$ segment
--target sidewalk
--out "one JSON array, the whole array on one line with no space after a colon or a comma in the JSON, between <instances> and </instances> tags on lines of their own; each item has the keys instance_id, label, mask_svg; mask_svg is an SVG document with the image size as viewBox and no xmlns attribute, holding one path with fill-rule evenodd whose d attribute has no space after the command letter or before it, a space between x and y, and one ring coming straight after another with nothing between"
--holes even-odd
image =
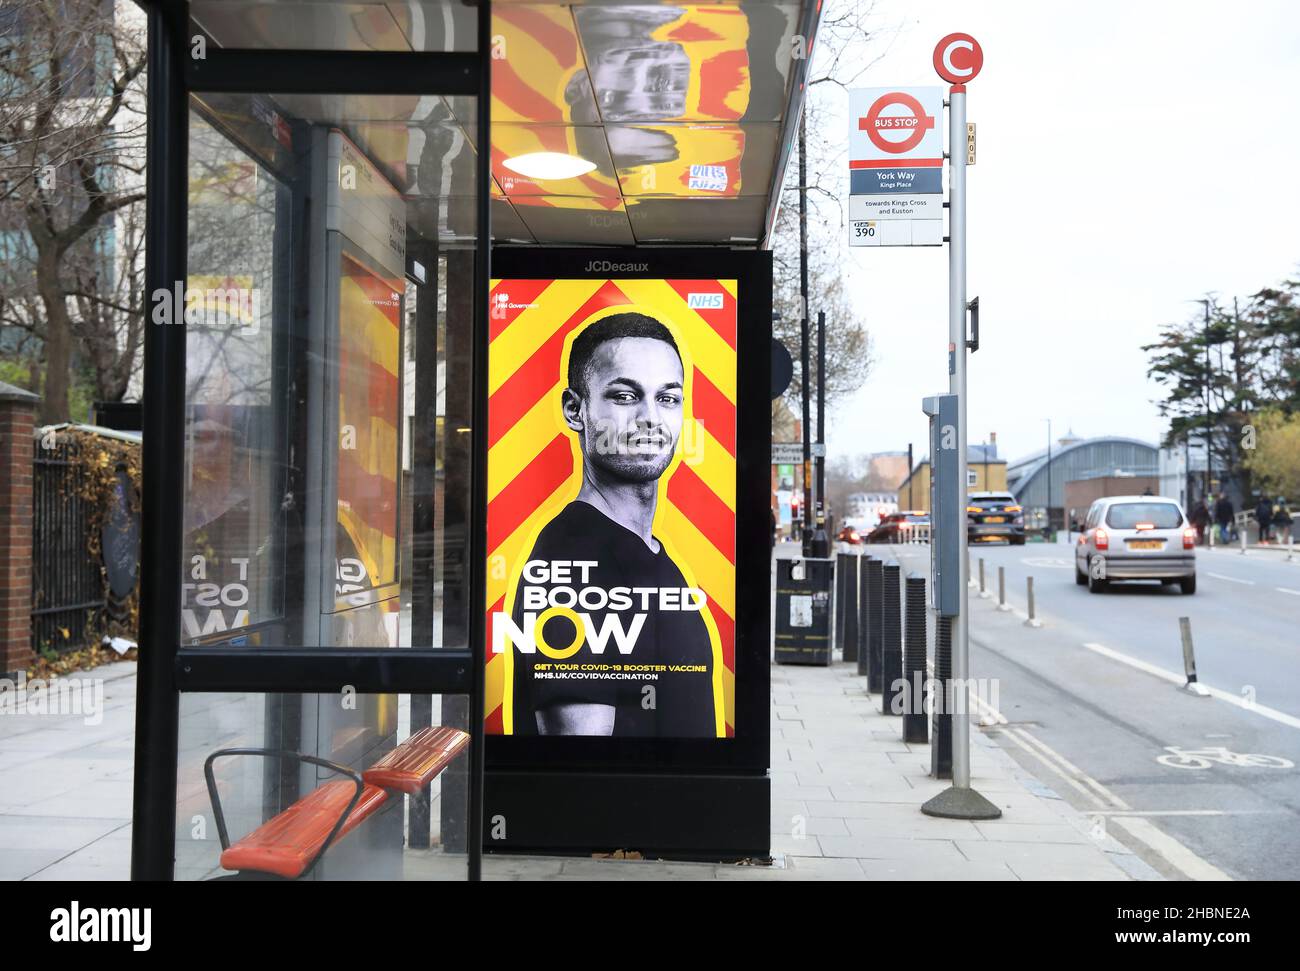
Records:
<instances>
[{"instance_id":1,"label":"sidewalk","mask_svg":"<svg viewBox=\"0 0 1300 971\"><path fill-rule=\"evenodd\" d=\"M918 807L948 785L929 778L929 746L902 744L900 718L881 715L878 698L867 696L855 666L838 662L832 667L772 666L772 866L491 856L484 858L487 879L604 880L756 879L993 880L1103 880L1158 879L1157 874L1111 838L1093 839L1086 818L1019 768L1009 756L976 730L971 733L972 784L1005 811L1002 819L990 822L943 820L924 816ZM78 716L3 716L0 728L0 879L112 880L128 878L135 676L132 663L97 669L92 675L106 679L104 722L87 727Z\"/></svg>"},{"instance_id":2,"label":"sidewalk","mask_svg":"<svg viewBox=\"0 0 1300 971\"><path fill-rule=\"evenodd\" d=\"M0 880L125 880L129 874L135 716L136 663L121 662L69 677L103 679L103 712L100 724L88 724L84 715L40 715L7 713L0 715Z\"/></svg>"}]
</instances>

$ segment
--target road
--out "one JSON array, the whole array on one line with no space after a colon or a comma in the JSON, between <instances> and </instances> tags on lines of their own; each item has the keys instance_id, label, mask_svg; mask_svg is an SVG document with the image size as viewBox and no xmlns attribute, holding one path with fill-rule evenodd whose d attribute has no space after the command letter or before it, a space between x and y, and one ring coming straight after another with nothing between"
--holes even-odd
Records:
<instances>
[{"instance_id":1,"label":"road","mask_svg":"<svg viewBox=\"0 0 1300 971\"><path fill-rule=\"evenodd\" d=\"M1032 772L1167 876L1177 879L1300 879L1300 654L1300 565L1271 552L1199 551L1197 594L1152 585L1116 586L1103 595L1075 585L1071 547L1033 544L1022 547L984 547L972 551L973 575L982 556L990 600L971 592L971 676L998 679L997 723L984 728ZM1183 690L1183 661L1178 617L1190 617L1199 679L1215 693L1199 698ZM892 547L908 570L928 574L928 547ZM1025 577L1034 576L1040 629L1025 626ZM1210 753L1186 767L1156 761L1170 756L1169 747ZM997 567L1004 568L1010 612L996 609ZM1241 764L1246 754L1269 756L1275 764Z\"/></svg>"}]
</instances>

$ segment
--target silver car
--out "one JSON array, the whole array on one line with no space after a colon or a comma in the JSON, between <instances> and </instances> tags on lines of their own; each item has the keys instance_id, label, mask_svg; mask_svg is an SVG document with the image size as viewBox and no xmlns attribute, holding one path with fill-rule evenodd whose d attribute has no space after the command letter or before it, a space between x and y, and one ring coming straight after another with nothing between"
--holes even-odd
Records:
<instances>
[{"instance_id":1,"label":"silver car","mask_svg":"<svg viewBox=\"0 0 1300 971\"><path fill-rule=\"evenodd\" d=\"M1178 583L1183 594L1194 594L1196 587L1195 553L1196 533L1177 501L1161 496L1115 496L1096 500L1090 508L1075 550L1076 584L1088 586L1092 593L1103 592L1113 580L1159 580L1165 583Z\"/></svg>"}]
</instances>

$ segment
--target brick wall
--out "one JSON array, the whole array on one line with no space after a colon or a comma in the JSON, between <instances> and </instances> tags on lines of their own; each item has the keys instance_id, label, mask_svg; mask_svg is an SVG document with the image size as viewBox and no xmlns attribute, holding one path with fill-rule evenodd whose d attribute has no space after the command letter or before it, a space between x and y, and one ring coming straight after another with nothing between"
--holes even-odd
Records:
<instances>
[{"instance_id":1,"label":"brick wall","mask_svg":"<svg viewBox=\"0 0 1300 971\"><path fill-rule=\"evenodd\" d=\"M0 676L25 668L33 662L31 642L32 569L32 522L33 426L39 399L28 391L0 382Z\"/></svg>"}]
</instances>

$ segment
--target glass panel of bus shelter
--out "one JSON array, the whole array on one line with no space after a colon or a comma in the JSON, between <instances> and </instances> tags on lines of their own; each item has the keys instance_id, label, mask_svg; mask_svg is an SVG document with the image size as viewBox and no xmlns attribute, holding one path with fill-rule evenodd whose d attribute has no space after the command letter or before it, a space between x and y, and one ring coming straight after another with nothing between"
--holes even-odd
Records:
<instances>
[{"instance_id":1,"label":"glass panel of bus shelter","mask_svg":"<svg viewBox=\"0 0 1300 971\"><path fill-rule=\"evenodd\" d=\"M175 876L181 880L272 878L315 880L465 880L467 873L468 735L444 724L450 712L466 710L465 696L434 697L431 727L422 729L410 695L324 695L223 693L182 695L178 759ZM391 765L401 756L419 750L428 780ZM300 760L303 756L318 756L333 767ZM340 819L342 824L331 842L325 842Z\"/></svg>"},{"instance_id":2,"label":"glass panel of bus shelter","mask_svg":"<svg viewBox=\"0 0 1300 971\"><path fill-rule=\"evenodd\" d=\"M181 644L248 647L466 647L469 435L475 227L474 99L413 96L195 94L190 103L188 277L171 302L187 331L184 567Z\"/></svg>"}]
</instances>

